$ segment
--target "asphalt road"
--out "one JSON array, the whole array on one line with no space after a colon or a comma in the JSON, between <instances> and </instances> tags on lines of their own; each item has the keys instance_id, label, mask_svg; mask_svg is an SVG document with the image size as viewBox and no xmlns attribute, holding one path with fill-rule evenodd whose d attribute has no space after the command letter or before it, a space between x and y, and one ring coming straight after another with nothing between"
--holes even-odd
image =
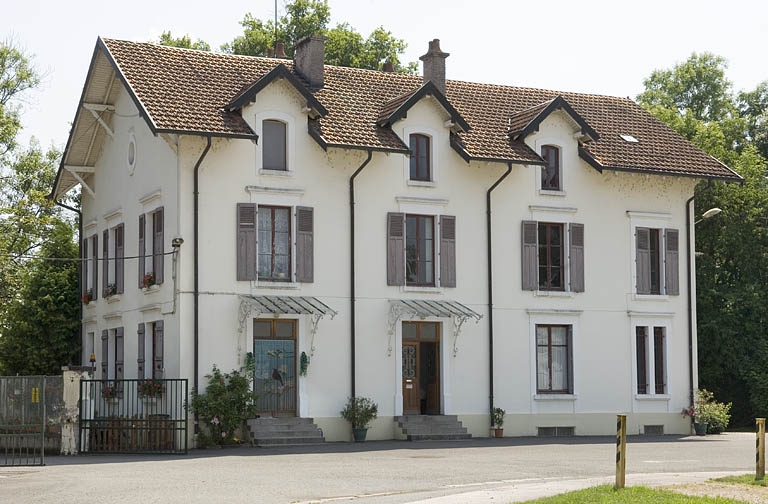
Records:
<instances>
[{"instance_id":1,"label":"asphalt road","mask_svg":"<svg viewBox=\"0 0 768 504\"><path fill-rule=\"evenodd\" d=\"M485 439L451 442L369 442L362 444L332 443L304 448L263 449L245 448L191 451L187 456L100 456L46 457L46 467L0 467L0 504L150 503L276 503L355 502L382 504L412 502L440 504L518 501L602 483L612 483L615 469L615 439L611 437L589 438L578 437L561 439L519 438ZM704 480L723 473L744 473L754 471L754 433L730 433L717 436L695 437L629 437L627 452L627 484L663 484Z\"/></svg>"}]
</instances>

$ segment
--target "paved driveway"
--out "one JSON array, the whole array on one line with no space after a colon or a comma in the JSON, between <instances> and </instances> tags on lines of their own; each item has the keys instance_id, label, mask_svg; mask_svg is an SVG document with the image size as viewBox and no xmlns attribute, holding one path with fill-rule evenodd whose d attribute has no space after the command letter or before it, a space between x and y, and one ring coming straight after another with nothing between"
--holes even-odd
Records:
<instances>
[{"instance_id":1,"label":"paved driveway","mask_svg":"<svg viewBox=\"0 0 768 504\"><path fill-rule=\"evenodd\" d=\"M0 468L0 503L24 504L141 503L223 503L363 502L380 504L425 501L434 503L505 502L521 500L614 480L615 441L613 437L587 438L576 437L561 440L528 438L482 439L454 442L369 442L364 444L332 443L306 448L263 449L243 448L192 451L188 456L108 456L48 457L46 467ZM662 484L703 480L714 475L754 471L754 433L734 433L717 436L697 437L628 438L627 483Z\"/></svg>"}]
</instances>

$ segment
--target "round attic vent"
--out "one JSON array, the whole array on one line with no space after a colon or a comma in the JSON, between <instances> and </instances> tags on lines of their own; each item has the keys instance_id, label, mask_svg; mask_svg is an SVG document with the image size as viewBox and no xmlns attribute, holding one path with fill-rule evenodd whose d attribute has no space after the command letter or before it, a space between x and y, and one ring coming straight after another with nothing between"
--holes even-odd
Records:
<instances>
[{"instance_id":1,"label":"round attic vent","mask_svg":"<svg viewBox=\"0 0 768 504\"><path fill-rule=\"evenodd\" d=\"M135 169L136 163L136 142L135 137L131 134L129 138L128 151L127 160L127 164L129 175L133 175Z\"/></svg>"}]
</instances>

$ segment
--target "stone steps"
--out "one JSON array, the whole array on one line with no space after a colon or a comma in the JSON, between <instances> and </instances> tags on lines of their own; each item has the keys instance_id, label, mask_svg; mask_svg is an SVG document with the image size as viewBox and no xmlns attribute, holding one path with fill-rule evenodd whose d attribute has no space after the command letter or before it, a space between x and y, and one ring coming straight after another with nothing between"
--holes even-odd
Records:
<instances>
[{"instance_id":1,"label":"stone steps","mask_svg":"<svg viewBox=\"0 0 768 504\"><path fill-rule=\"evenodd\" d=\"M260 447L302 445L323 443L325 440L322 432L313 422L313 418L281 417L262 417L255 419L249 419L247 423L253 444Z\"/></svg>"},{"instance_id":2,"label":"stone steps","mask_svg":"<svg viewBox=\"0 0 768 504\"><path fill-rule=\"evenodd\" d=\"M410 441L437 440L451 440L470 439L471 436L455 415L404 415L395 419L405 438Z\"/></svg>"}]
</instances>

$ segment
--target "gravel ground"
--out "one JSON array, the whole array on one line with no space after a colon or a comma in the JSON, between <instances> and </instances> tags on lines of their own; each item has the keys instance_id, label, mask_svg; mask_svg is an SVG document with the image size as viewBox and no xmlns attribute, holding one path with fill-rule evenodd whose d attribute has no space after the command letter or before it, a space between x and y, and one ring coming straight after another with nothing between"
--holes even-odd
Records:
<instances>
[{"instance_id":1,"label":"gravel ground","mask_svg":"<svg viewBox=\"0 0 768 504\"><path fill-rule=\"evenodd\" d=\"M662 488L676 492L694 496L704 496L728 498L753 504L763 504L768 503L768 487L764 487L752 485L729 484L716 482L705 482L707 483L675 485L663 487Z\"/></svg>"}]
</instances>

